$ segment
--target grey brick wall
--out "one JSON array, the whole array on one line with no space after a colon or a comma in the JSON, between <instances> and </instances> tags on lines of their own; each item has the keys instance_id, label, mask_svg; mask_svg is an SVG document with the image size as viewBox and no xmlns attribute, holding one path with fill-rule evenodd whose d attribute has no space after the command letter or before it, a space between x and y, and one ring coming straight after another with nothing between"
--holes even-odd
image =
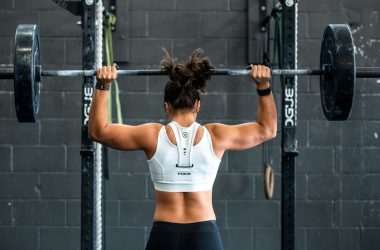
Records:
<instances>
[{"instance_id":1,"label":"grey brick wall","mask_svg":"<svg viewBox=\"0 0 380 250\"><path fill-rule=\"evenodd\" d=\"M318 77L299 77L298 129L299 153L297 160L297 181L296 250L378 250L380 229L380 116L378 110L380 87L379 80L358 80L353 111L350 121L330 123L324 120L321 110ZM81 79L44 79L41 101L41 120L35 124L18 124L15 118L12 80L0 80L0 250L37 249L80 249L80 159ZM156 67L162 55L160 47L165 47L176 56L182 58L198 47L202 47L218 67L243 67L247 62L247 0L194 1L174 0L149 1L145 0L129 0L130 12L130 68ZM246 249L259 250L279 250L281 246L280 211L280 135L273 142L274 168L277 172L275 198L270 201L264 199L262 165L263 155L261 146L246 151L225 153L214 188L214 206L226 250ZM106 188L106 221L107 249L144 249L149 233L154 205L154 194L144 154L140 152L123 152L109 150L111 176ZM18 23L38 23L41 35L42 62L47 69L81 68L81 28L76 24L79 19L59 8L52 1L2 0L0 4L0 64L12 64L13 31ZM318 67L320 42L324 26L329 23L349 23L355 25L354 36L357 48L357 66L379 66L380 38L380 8L377 0L357 1L353 0L321 1L299 0L299 67ZM245 77L219 77L213 78L203 99L203 106L200 115L201 122L215 121L229 123L237 123L255 119L257 103L254 88ZM131 77L120 79L123 114L126 123L135 124L151 121L164 122L166 118L162 108L162 91L165 81L165 77ZM275 87L276 99L280 100L280 87Z\"/></svg>"}]
</instances>

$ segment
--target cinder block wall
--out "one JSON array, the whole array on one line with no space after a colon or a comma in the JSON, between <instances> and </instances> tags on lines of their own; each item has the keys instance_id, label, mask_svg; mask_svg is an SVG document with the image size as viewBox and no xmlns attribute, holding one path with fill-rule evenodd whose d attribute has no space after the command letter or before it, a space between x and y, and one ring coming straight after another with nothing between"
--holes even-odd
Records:
<instances>
[{"instance_id":1,"label":"cinder block wall","mask_svg":"<svg viewBox=\"0 0 380 250\"><path fill-rule=\"evenodd\" d=\"M297 225L296 250L373 250L380 245L380 140L379 85L378 79L358 80L353 112L349 122L326 122L322 114L317 77L299 77L298 127L299 155L297 159ZM80 249L80 169L81 79L45 78L41 99L41 120L35 124L18 124L15 117L12 81L1 80L0 89L0 249L10 250L17 249ZM247 0L194 1L174 0L149 1L145 0L130 0L130 68L156 67L162 55L160 47L165 47L177 57L182 58L198 47L202 47L218 67L244 67L247 62ZM240 249L271 250L280 249L280 134L273 144L274 167L277 173L275 200L265 200L263 188L262 146L246 151L225 153L214 188L214 205L225 248L233 250ZM122 152L110 150L110 179L107 183L106 194L107 249L143 249L148 237L154 205L154 194L144 154L140 152ZM38 23L41 35L42 62L48 69L81 68L81 28L76 24L79 19L59 8L52 1L2 0L0 4L0 64L12 64L14 30L18 23ZM332 1L324 0L317 1L301 0L299 6L299 67L318 67L320 45L323 29L327 23L351 23L354 27L354 37L357 48L357 66L379 66L380 42L380 8L376 0L359 1L349 0ZM213 121L231 123L249 121L256 118L257 99L253 85L244 77L214 77L202 99L203 105L199 120L204 123ZM162 92L166 77L132 77L120 79L123 114L126 123L167 122L162 106ZM275 92L279 104L279 80L274 78Z\"/></svg>"}]
</instances>

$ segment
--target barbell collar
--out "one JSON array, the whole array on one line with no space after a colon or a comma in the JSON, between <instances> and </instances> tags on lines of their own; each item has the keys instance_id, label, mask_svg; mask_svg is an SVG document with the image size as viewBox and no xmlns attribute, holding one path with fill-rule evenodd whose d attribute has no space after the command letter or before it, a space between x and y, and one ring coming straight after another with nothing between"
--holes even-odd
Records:
<instances>
[{"instance_id":1,"label":"barbell collar","mask_svg":"<svg viewBox=\"0 0 380 250\"><path fill-rule=\"evenodd\" d=\"M357 67L356 70L356 77L359 78L380 78L380 67Z\"/></svg>"},{"instance_id":2,"label":"barbell collar","mask_svg":"<svg viewBox=\"0 0 380 250\"><path fill-rule=\"evenodd\" d=\"M287 76L306 75L320 75L324 74L324 71L319 69L274 69L271 71L272 75Z\"/></svg>"},{"instance_id":3,"label":"barbell collar","mask_svg":"<svg viewBox=\"0 0 380 250\"><path fill-rule=\"evenodd\" d=\"M12 67L1 67L0 70L0 79L14 79L14 68Z\"/></svg>"}]
</instances>

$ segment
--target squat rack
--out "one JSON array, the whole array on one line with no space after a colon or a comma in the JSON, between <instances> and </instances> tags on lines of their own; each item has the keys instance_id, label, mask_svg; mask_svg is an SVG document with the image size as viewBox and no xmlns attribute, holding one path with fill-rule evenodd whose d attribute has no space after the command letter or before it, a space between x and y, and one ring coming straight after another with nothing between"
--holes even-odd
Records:
<instances>
[{"instance_id":1,"label":"squat rack","mask_svg":"<svg viewBox=\"0 0 380 250\"><path fill-rule=\"evenodd\" d=\"M297 115L297 86L298 80L296 75L281 76L281 84L282 88L281 95L281 173L281 250L295 250L295 217L296 213L295 204L295 178L296 158L298 155L298 147L296 137ZM281 18L281 39L282 48L279 52L279 65L282 70L297 69L298 29L298 0L280 0L281 7L276 4L268 17L267 10L268 5L267 0L260 0L254 9L249 9L249 14L252 20L257 12L259 15L258 25L248 24L254 27L249 30L249 62L254 62L269 63L269 51L263 51L263 57L252 48L263 46L258 40L260 33L266 33L267 37L267 50L269 50L270 28L269 20L273 17L274 11L279 11L282 13ZM258 2L254 0L250 0L250 3L253 7Z\"/></svg>"},{"instance_id":2,"label":"squat rack","mask_svg":"<svg viewBox=\"0 0 380 250\"><path fill-rule=\"evenodd\" d=\"M281 164L281 184L282 188L281 197L281 233L282 231L281 246L282 250L294 250L295 246L295 176L296 158L298 155L298 147L296 137L297 113L297 76L281 77L282 91L282 114L281 125L282 129L281 146L282 159ZM298 2L291 0L281 0L282 8L282 40L283 46L282 67L286 69L297 69L298 29Z\"/></svg>"},{"instance_id":3,"label":"squat rack","mask_svg":"<svg viewBox=\"0 0 380 250\"><path fill-rule=\"evenodd\" d=\"M96 155L96 144L88 138L88 122L90 107L96 79L94 76L84 76L82 86L82 118L81 141L81 149L80 153L81 157L81 250L98 250L105 249L105 228L104 203L105 197L104 178L102 172L99 179L101 183L96 183L96 166L96 157L99 157L104 170L108 171L107 164L107 159L106 148L102 146L100 155ZM103 0L85 0L77 1L51 0L74 15L81 16L82 38L82 68L85 70L91 70L95 68L96 42L96 12L97 2ZM110 8L116 15L116 1L111 1ZM101 189L96 192L95 187L96 184L101 184Z\"/></svg>"}]
</instances>

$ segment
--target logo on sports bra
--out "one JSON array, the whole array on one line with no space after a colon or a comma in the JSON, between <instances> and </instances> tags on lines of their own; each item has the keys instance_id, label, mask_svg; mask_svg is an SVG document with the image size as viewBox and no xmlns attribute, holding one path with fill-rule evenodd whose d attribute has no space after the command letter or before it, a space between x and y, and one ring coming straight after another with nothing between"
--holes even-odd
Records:
<instances>
[{"instance_id":1,"label":"logo on sports bra","mask_svg":"<svg viewBox=\"0 0 380 250\"><path fill-rule=\"evenodd\" d=\"M178 175L191 175L191 173L189 172L178 172Z\"/></svg>"},{"instance_id":2,"label":"logo on sports bra","mask_svg":"<svg viewBox=\"0 0 380 250\"><path fill-rule=\"evenodd\" d=\"M188 133L187 132L183 132L182 134L183 138L187 138L188 137Z\"/></svg>"}]
</instances>

